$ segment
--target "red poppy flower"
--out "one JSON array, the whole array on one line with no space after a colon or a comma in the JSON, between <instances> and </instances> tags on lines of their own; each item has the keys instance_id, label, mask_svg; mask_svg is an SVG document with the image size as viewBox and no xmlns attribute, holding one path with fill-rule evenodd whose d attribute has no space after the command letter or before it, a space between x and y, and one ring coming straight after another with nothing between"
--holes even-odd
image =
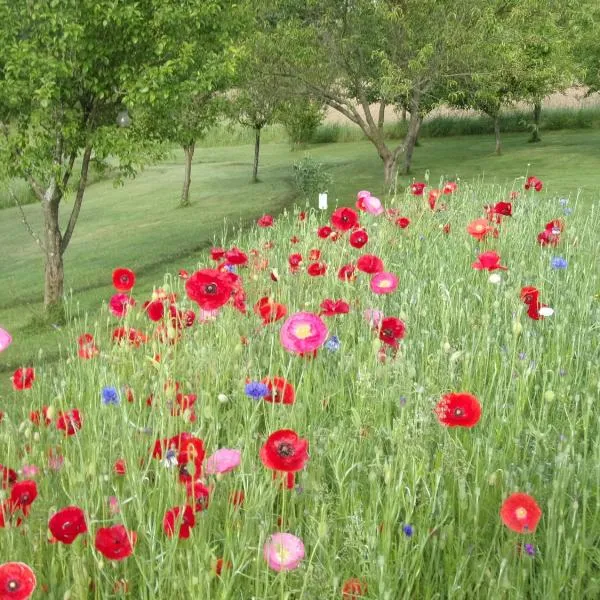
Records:
<instances>
[{"instance_id":1,"label":"red poppy flower","mask_svg":"<svg viewBox=\"0 0 600 600\"><path fill-rule=\"evenodd\" d=\"M216 576L220 577L224 569L231 569L233 564L229 561L226 561L222 558L218 558L215 562L213 566L213 570Z\"/></svg>"},{"instance_id":2,"label":"red poppy flower","mask_svg":"<svg viewBox=\"0 0 600 600\"><path fill-rule=\"evenodd\" d=\"M269 394L262 398L267 402L288 405L294 404L295 400L295 391L294 386L283 377L275 376L276 377L263 379L262 382L269 388Z\"/></svg>"},{"instance_id":3,"label":"red poppy flower","mask_svg":"<svg viewBox=\"0 0 600 600\"><path fill-rule=\"evenodd\" d=\"M308 255L309 260L313 261L317 261L320 260L322 254L320 249L319 249L314 248L309 251L309 257Z\"/></svg>"},{"instance_id":4,"label":"red poppy flower","mask_svg":"<svg viewBox=\"0 0 600 600\"><path fill-rule=\"evenodd\" d=\"M497 202L493 207L493 213L504 216L512 216L512 204L509 202Z\"/></svg>"},{"instance_id":5,"label":"red poppy flower","mask_svg":"<svg viewBox=\"0 0 600 600\"><path fill-rule=\"evenodd\" d=\"M14 485L18 478L16 471L4 465L0 464L0 485L2 489L6 489Z\"/></svg>"},{"instance_id":6,"label":"red poppy flower","mask_svg":"<svg viewBox=\"0 0 600 600\"><path fill-rule=\"evenodd\" d=\"M29 367L21 367L16 369L11 377L12 385L13 389L21 391L32 387L35 376L35 372L33 368Z\"/></svg>"},{"instance_id":7,"label":"red poppy flower","mask_svg":"<svg viewBox=\"0 0 600 600\"><path fill-rule=\"evenodd\" d=\"M379 334L379 339L385 343L397 349L400 340L404 338L406 328L403 321L395 317L384 317L381 322Z\"/></svg>"},{"instance_id":8,"label":"red poppy flower","mask_svg":"<svg viewBox=\"0 0 600 600\"><path fill-rule=\"evenodd\" d=\"M180 269L178 273L179 277L184 280L185 280L189 277L189 273L188 271L184 269Z\"/></svg>"},{"instance_id":9,"label":"red poppy flower","mask_svg":"<svg viewBox=\"0 0 600 600\"><path fill-rule=\"evenodd\" d=\"M487 235L493 231L493 227L491 227L486 219L481 218L473 221L469 223L466 229L469 234L474 238L478 240L484 239Z\"/></svg>"},{"instance_id":10,"label":"red poppy flower","mask_svg":"<svg viewBox=\"0 0 600 600\"><path fill-rule=\"evenodd\" d=\"M542 511L532 496L524 493L514 493L505 500L500 510L500 515L503 522L508 528L518 533L534 533L542 515Z\"/></svg>"},{"instance_id":11,"label":"red poppy flower","mask_svg":"<svg viewBox=\"0 0 600 600\"><path fill-rule=\"evenodd\" d=\"M132 289L135 283L136 278L135 273L131 270L127 268L118 268L113 271L112 277L113 285L117 291L122 292L127 292Z\"/></svg>"},{"instance_id":12,"label":"red poppy flower","mask_svg":"<svg viewBox=\"0 0 600 600\"><path fill-rule=\"evenodd\" d=\"M82 426L82 417L78 409L72 409L68 411L61 411L58 415L56 422L57 429L65 431L66 435L71 436L77 433L77 432Z\"/></svg>"},{"instance_id":13,"label":"red poppy flower","mask_svg":"<svg viewBox=\"0 0 600 600\"><path fill-rule=\"evenodd\" d=\"M213 247L210 251L211 257L212 260L216 261L220 261L225 255L225 250L222 248L217 247Z\"/></svg>"},{"instance_id":14,"label":"red poppy flower","mask_svg":"<svg viewBox=\"0 0 600 600\"><path fill-rule=\"evenodd\" d=\"M200 512L208 508L209 504L211 490L201 482L196 480L194 481L187 481L185 482L187 498L195 512Z\"/></svg>"},{"instance_id":15,"label":"red poppy flower","mask_svg":"<svg viewBox=\"0 0 600 600\"><path fill-rule=\"evenodd\" d=\"M481 414L481 407L479 402L475 396L467 393L450 393L443 396L442 400L437 405L435 411L440 423L450 427L472 427L479 421Z\"/></svg>"},{"instance_id":16,"label":"red poppy flower","mask_svg":"<svg viewBox=\"0 0 600 600\"><path fill-rule=\"evenodd\" d=\"M325 275L327 271L327 267L326 263L322 262L314 262L309 265L307 269L308 274L313 277L321 276Z\"/></svg>"},{"instance_id":17,"label":"red poppy flower","mask_svg":"<svg viewBox=\"0 0 600 600\"><path fill-rule=\"evenodd\" d=\"M95 344L93 336L89 333L85 333L78 338L78 356L83 359L90 359L99 354L99 351Z\"/></svg>"},{"instance_id":18,"label":"red poppy flower","mask_svg":"<svg viewBox=\"0 0 600 600\"><path fill-rule=\"evenodd\" d=\"M59 510L50 517L48 524L49 529L56 540L65 544L72 544L79 534L87 533L88 529L83 510L77 506L69 506Z\"/></svg>"},{"instance_id":19,"label":"red poppy flower","mask_svg":"<svg viewBox=\"0 0 600 600\"><path fill-rule=\"evenodd\" d=\"M127 530L122 524L101 528L97 530L95 538L95 548L108 559L120 561L125 559L130 556L133 552L137 537L136 532Z\"/></svg>"},{"instance_id":20,"label":"red poppy flower","mask_svg":"<svg viewBox=\"0 0 600 600\"><path fill-rule=\"evenodd\" d=\"M353 281L357 278L355 273L356 267L352 264L346 264L341 267L338 272L338 279L349 282Z\"/></svg>"},{"instance_id":21,"label":"red poppy flower","mask_svg":"<svg viewBox=\"0 0 600 600\"><path fill-rule=\"evenodd\" d=\"M259 455L261 461L267 468L279 471L288 472L293 472L301 470L308 459L308 441L299 437L295 431L286 429L277 431L270 435L265 444L261 447Z\"/></svg>"},{"instance_id":22,"label":"red poppy flower","mask_svg":"<svg viewBox=\"0 0 600 600\"><path fill-rule=\"evenodd\" d=\"M149 319L154 322L160 321L164 315L164 303L160 300L153 300L155 301L145 302L143 306Z\"/></svg>"},{"instance_id":23,"label":"red poppy flower","mask_svg":"<svg viewBox=\"0 0 600 600\"><path fill-rule=\"evenodd\" d=\"M127 470L126 463L124 459L117 459L114 464L113 466L113 470L115 474L122 476L126 474Z\"/></svg>"},{"instance_id":24,"label":"red poppy flower","mask_svg":"<svg viewBox=\"0 0 600 600\"><path fill-rule=\"evenodd\" d=\"M306 215L307 216L305 211L301 211L298 215L298 220L300 221L304 221L306 219Z\"/></svg>"},{"instance_id":25,"label":"red poppy flower","mask_svg":"<svg viewBox=\"0 0 600 600\"><path fill-rule=\"evenodd\" d=\"M274 222L273 216L266 214L257 220L257 225L262 228L272 227Z\"/></svg>"},{"instance_id":26,"label":"red poppy flower","mask_svg":"<svg viewBox=\"0 0 600 600\"><path fill-rule=\"evenodd\" d=\"M287 308L282 304L274 302L270 297L262 297L254 306L254 313L261 317L264 325L275 322L283 318L287 313Z\"/></svg>"},{"instance_id":27,"label":"red poppy flower","mask_svg":"<svg viewBox=\"0 0 600 600\"><path fill-rule=\"evenodd\" d=\"M529 190L532 187L538 192L542 190L543 186L542 182L537 178L533 176L529 176L524 186L525 190Z\"/></svg>"},{"instance_id":28,"label":"red poppy flower","mask_svg":"<svg viewBox=\"0 0 600 600\"><path fill-rule=\"evenodd\" d=\"M547 229L538 234L537 239L541 246L545 246L549 245L553 246L557 246L560 240L560 234L555 234L550 230Z\"/></svg>"},{"instance_id":29,"label":"red poppy flower","mask_svg":"<svg viewBox=\"0 0 600 600\"><path fill-rule=\"evenodd\" d=\"M109 302L109 309L112 314L117 317L120 318L124 317L128 311L130 307L136 304L135 300L131 297L123 293L117 293L112 296Z\"/></svg>"},{"instance_id":30,"label":"red poppy flower","mask_svg":"<svg viewBox=\"0 0 600 600\"><path fill-rule=\"evenodd\" d=\"M530 318L534 320L539 320L545 317L539 312L543 308L547 308L547 305L540 302L537 299L527 304L528 308L527 313Z\"/></svg>"},{"instance_id":31,"label":"red poppy flower","mask_svg":"<svg viewBox=\"0 0 600 600\"><path fill-rule=\"evenodd\" d=\"M225 258L229 264L236 265L242 265L246 263L248 259L247 255L237 247L233 247L225 253Z\"/></svg>"},{"instance_id":32,"label":"red poppy flower","mask_svg":"<svg viewBox=\"0 0 600 600\"><path fill-rule=\"evenodd\" d=\"M320 306L322 310L319 314L323 316L330 317L340 314L345 314L349 313L350 307L348 303L343 300L339 300L325 299Z\"/></svg>"},{"instance_id":33,"label":"red poppy flower","mask_svg":"<svg viewBox=\"0 0 600 600\"><path fill-rule=\"evenodd\" d=\"M422 182L416 182L412 184L411 183L410 190L411 188L411 193L416 196L420 196L423 195L426 184Z\"/></svg>"},{"instance_id":34,"label":"red poppy flower","mask_svg":"<svg viewBox=\"0 0 600 600\"><path fill-rule=\"evenodd\" d=\"M293 253L295 254L291 254L288 258L288 263L290 267L291 272L297 272L299 269L303 259L302 260L302 255L298 253Z\"/></svg>"},{"instance_id":35,"label":"red poppy flower","mask_svg":"<svg viewBox=\"0 0 600 600\"><path fill-rule=\"evenodd\" d=\"M226 304L230 297L234 288L232 280L227 274L211 269L205 269L196 272L190 276L185 285L187 296L198 304L201 309L208 310L214 310L219 308Z\"/></svg>"},{"instance_id":36,"label":"red poppy flower","mask_svg":"<svg viewBox=\"0 0 600 600\"><path fill-rule=\"evenodd\" d=\"M449 223L445 223L447 224L444 224L442 229L445 234L449 234L451 230L451 226Z\"/></svg>"},{"instance_id":37,"label":"red poppy flower","mask_svg":"<svg viewBox=\"0 0 600 600\"><path fill-rule=\"evenodd\" d=\"M367 254L360 257L357 262L357 267L359 271L370 274L378 273L384 271L384 266L383 262L379 257L372 255Z\"/></svg>"},{"instance_id":38,"label":"red poppy flower","mask_svg":"<svg viewBox=\"0 0 600 600\"><path fill-rule=\"evenodd\" d=\"M363 247L367 243L369 239L368 235L366 231L362 229L358 229L351 234L349 240L352 247L359 249Z\"/></svg>"},{"instance_id":39,"label":"red poppy flower","mask_svg":"<svg viewBox=\"0 0 600 600\"><path fill-rule=\"evenodd\" d=\"M325 239L326 239L331 235L332 231L333 231L331 227L327 226L323 226L318 229L317 234L320 238Z\"/></svg>"},{"instance_id":40,"label":"red poppy flower","mask_svg":"<svg viewBox=\"0 0 600 600\"><path fill-rule=\"evenodd\" d=\"M347 231L353 228L358 222L358 215L353 209L346 207L340 207L333 212L330 220L334 228L339 231Z\"/></svg>"},{"instance_id":41,"label":"red poppy flower","mask_svg":"<svg viewBox=\"0 0 600 600\"><path fill-rule=\"evenodd\" d=\"M555 219L545 224L545 229L550 231L554 234L557 235L564 231L565 225L564 221L560 219Z\"/></svg>"},{"instance_id":42,"label":"red poppy flower","mask_svg":"<svg viewBox=\"0 0 600 600\"><path fill-rule=\"evenodd\" d=\"M17 482L12 486L8 502L12 513L19 509L21 509L26 516L28 514L29 508L36 498L38 494L36 481L31 480L22 480Z\"/></svg>"},{"instance_id":43,"label":"red poppy flower","mask_svg":"<svg viewBox=\"0 0 600 600\"><path fill-rule=\"evenodd\" d=\"M362 597L366 596L368 590L367 583L356 578L350 578L345 581L342 587L342 596L343 600L357 600Z\"/></svg>"},{"instance_id":44,"label":"red poppy flower","mask_svg":"<svg viewBox=\"0 0 600 600\"><path fill-rule=\"evenodd\" d=\"M442 190L436 189L432 189L429 193L428 199L428 203L431 210L435 210L437 200L441 197L442 194Z\"/></svg>"},{"instance_id":45,"label":"red poppy flower","mask_svg":"<svg viewBox=\"0 0 600 600\"><path fill-rule=\"evenodd\" d=\"M500 265L500 256L494 251L487 251L479 255L476 261L472 263L472 267L477 270L485 270L489 271L500 270L507 270L507 267Z\"/></svg>"},{"instance_id":46,"label":"red poppy flower","mask_svg":"<svg viewBox=\"0 0 600 600\"><path fill-rule=\"evenodd\" d=\"M177 507L173 508L167 511L163 519L163 528L167 537L173 537L176 531L176 527L178 527L177 534L180 539L185 539L189 538L191 528L193 528L195 524L195 513L193 508L189 505L185 505L185 508Z\"/></svg>"},{"instance_id":47,"label":"red poppy flower","mask_svg":"<svg viewBox=\"0 0 600 600\"><path fill-rule=\"evenodd\" d=\"M402 229L403 229L407 228L410 224L410 219L406 217L400 217L395 220L395 224Z\"/></svg>"},{"instance_id":48,"label":"red poppy flower","mask_svg":"<svg viewBox=\"0 0 600 600\"><path fill-rule=\"evenodd\" d=\"M11 562L0 565L0 600L28 600L35 590L37 583L35 575L33 571L28 565L18 562Z\"/></svg>"},{"instance_id":49,"label":"red poppy flower","mask_svg":"<svg viewBox=\"0 0 600 600\"><path fill-rule=\"evenodd\" d=\"M457 188L457 184L454 182L447 182L444 186L442 190L443 194L448 195L448 194L452 194Z\"/></svg>"},{"instance_id":50,"label":"red poppy flower","mask_svg":"<svg viewBox=\"0 0 600 600\"><path fill-rule=\"evenodd\" d=\"M124 340L128 342L135 347L139 347L142 343L146 343L148 341L148 337L144 333L132 328L119 327L115 328L112 334L112 342L119 342Z\"/></svg>"},{"instance_id":51,"label":"red poppy flower","mask_svg":"<svg viewBox=\"0 0 600 600\"><path fill-rule=\"evenodd\" d=\"M540 293L538 289L532 286L526 286L521 289L520 298L525 304L529 305L532 303L537 302Z\"/></svg>"}]
</instances>

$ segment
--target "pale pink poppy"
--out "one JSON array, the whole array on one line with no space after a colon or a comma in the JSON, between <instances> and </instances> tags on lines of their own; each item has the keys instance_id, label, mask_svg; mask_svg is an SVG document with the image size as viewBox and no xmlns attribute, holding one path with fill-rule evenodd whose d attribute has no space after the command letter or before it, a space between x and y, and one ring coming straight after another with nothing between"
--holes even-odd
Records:
<instances>
[{"instance_id":1,"label":"pale pink poppy","mask_svg":"<svg viewBox=\"0 0 600 600\"><path fill-rule=\"evenodd\" d=\"M377 294L386 294L394 292L397 288L399 280L396 275L388 272L381 272L376 274L371 278L370 287L373 292Z\"/></svg>"},{"instance_id":2,"label":"pale pink poppy","mask_svg":"<svg viewBox=\"0 0 600 600\"><path fill-rule=\"evenodd\" d=\"M7 348L12 342L12 338L10 334L5 330L0 327L0 352L1 352Z\"/></svg>"},{"instance_id":3,"label":"pale pink poppy","mask_svg":"<svg viewBox=\"0 0 600 600\"><path fill-rule=\"evenodd\" d=\"M24 465L22 469L22 473L24 477L28 478L32 478L36 476L39 472L39 468L37 466L33 465Z\"/></svg>"},{"instance_id":4,"label":"pale pink poppy","mask_svg":"<svg viewBox=\"0 0 600 600\"><path fill-rule=\"evenodd\" d=\"M289 571L298 567L305 555L305 550L304 545L301 539L289 533L275 533L270 536L264 546L263 553L266 561L270 568L276 571Z\"/></svg>"},{"instance_id":5,"label":"pale pink poppy","mask_svg":"<svg viewBox=\"0 0 600 600\"><path fill-rule=\"evenodd\" d=\"M219 309L207 310L201 309L198 314L198 321L202 323L210 322L211 321L215 321L219 313Z\"/></svg>"},{"instance_id":6,"label":"pale pink poppy","mask_svg":"<svg viewBox=\"0 0 600 600\"><path fill-rule=\"evenodd\" d=\"M364 199L364 204L366 212L373 215L381 215L384 211L381 201L377 198L373 196L370 196Z\"/></svg>"},{"instance_id":7,"label":"pale pink poppy","mask_svg":"<svg viewBox=\"0 0 600 600\"><path fill-rule=\"evenodd\" d=\"M117 317L123 317L127 312L130 306L134 305L135 301L130 297L126 294L122 293L117 293L112 296L109 303L109 309L112 314Z\"/></svg>"},{"instance_id":8,"label":"pale pink poppy","mask_svg":"<svg viewBox=\"0 0 600 600\"><path fill-rule=\"evenodd\" d=\"M217 474L229 472L239 466L241 459L241 450L222 448L213 453L206 461L204 472L207 474Z\"/></svg>"},{"instance_id":9,"label":"pale pink poppy","mask_svg":"<svg viewBox=\"0 0 600 600\"><path fill-rule=\"evenodd\" d=\"M366 209L365 203L367 199L371 196L370 192L366 190L362 190L357 193L357 195L356 208L362 211L365 211Z\"/></svg>"},{"instance_id":10,"label":"pale pink poppy","mask_svg":"<svg viewBox=\"0 0 600 600\"><path fill-rule=\"evenodd\" d=\"M120 513L120 504L118 498L115 496L109 496L108 499L109 509L111 513L111 514L115 515Z\"/></svg>"},{"instance_id":11,"label":"pale pink poppy","mask_svg":"<svg viewBox=\"0 0 600 600\"><path fill-rule=\"evenodd\" d=\"M384 316L383 312L375 309L366 309L363 313L364 318L365 318L371 327L375 328L379 328Z\"/></svg>"},{"instance_id":12,"label":"pale pink poppy","mask_svg":"<svg viewBox=\"0 0 600 600\"><path fill-rule=\"evenodd\" d=\"M316 351L326 340L329 333L327 327L320 317L312 313L304 312L298 312L287 319L284 323L280 331L280 340L285 349L289 351L302 354Z\"/></svg>"}]
</instances>

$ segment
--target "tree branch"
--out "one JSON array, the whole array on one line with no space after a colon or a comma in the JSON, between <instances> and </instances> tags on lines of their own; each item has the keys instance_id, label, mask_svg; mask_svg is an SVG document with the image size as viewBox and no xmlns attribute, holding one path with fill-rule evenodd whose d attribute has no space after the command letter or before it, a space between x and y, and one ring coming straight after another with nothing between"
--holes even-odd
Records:
<instances>
[{"instance_id":1,"label":"tree branch","mask_svg":"<svg viewBox=\"0 0 600 600\"><path fill-rule=\"evenodd\" d=\"M80 211L87 182L88 172L92 149L91 143L89 141L85 148L82 161L81 172L76 196L69 220L67 227L62 237L60 245L60 250L61 256L66 251L78 218Z\"/></svg>"},{"instance_id":2,"label":"tree branch","mask_svg":"<svg viewBox=\"0 0 600 600\"><path fill-rule=\"evenodd\" d=\"M14 201L18 207L20 211L23 223L27 230L43 252L45 253L46 249L39 236L33 229L29 223L27 219L24 211L22 206L13 190L9 186L9 193L11 197Z\"/></svg>"},{"instance_id":3,"label":"tree branch","mask_svg":"<svg viewBox=\"0 0 600 600\"><path fill-rule=\"evenodd\" d=\"M385 111L386 105L382 100L380 103L377 126L380 131L383 130L384 121L385 117Z\"/></svg>"}]
</instances>

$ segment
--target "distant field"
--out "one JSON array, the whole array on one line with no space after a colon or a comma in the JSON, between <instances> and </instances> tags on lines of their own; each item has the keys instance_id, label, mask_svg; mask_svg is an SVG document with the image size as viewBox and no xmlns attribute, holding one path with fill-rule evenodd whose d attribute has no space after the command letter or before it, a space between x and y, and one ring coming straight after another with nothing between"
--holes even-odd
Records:
<instances>
[{"instance_id":1,"label":"distant field","mask_svg":"<svg viewBox=\"0 0 600 600\"><path fill-rule=\"evenodd\" d=\"M110 276L114 266L125 265L135 269L139 277L138 290L142 293L161 283L165 272L176 273L179 268L192 268L200 258L199 251L221 237L226 217L229 229L252 221L265 212L276 214L298 201L293 185L291 167L305 152L290 152L287 144L264 144L259 185L250 184L252 146L205 148L198 150L194 166L191 196L193 204L190 209L175 209L183 176L182 157L178 152L170 160L149 168L123 187L115 189L110 181L99 181L89 188L74 236L66 255L66 290L70 290L74 310L89 311L92 316L102 302L111 297ZM421 181L428 172L432 185L442 179L457 178L499 185L497 196L500 200L510 188L520 189L526 172L534 174L544 181L545 191L535 199L543 203L558 196L579 197L580 204L587 205L600 195L600 131L545 132L541 144L526 144L524 134L504 135L505 154L499 158L493 155L493 139L488 136L425 139L415 153L413 176ZM39 362L38 352L43 352L43 361L55 361L59 354L58 341L64 339L53 327L39 328L34 323L41 310L43 264L41 253L22 225L17 209L0 210L0 238L3 242L0 260L0 324L14 334L15 344L0 356L0 393L7 388L9 375L18 365ZM371 145L365 142L319 145L309 149L310 154L327 165L334 177L329 197L352 205L357 190L365 188L382 195L382 166ZM38 205L28 205L24 209L33 226L40 230L41 214ZM403 190L413 177L400 177L397 186ZM62 217L66 220L69 206L65 204Z\"/></svg>"}]
</instances>

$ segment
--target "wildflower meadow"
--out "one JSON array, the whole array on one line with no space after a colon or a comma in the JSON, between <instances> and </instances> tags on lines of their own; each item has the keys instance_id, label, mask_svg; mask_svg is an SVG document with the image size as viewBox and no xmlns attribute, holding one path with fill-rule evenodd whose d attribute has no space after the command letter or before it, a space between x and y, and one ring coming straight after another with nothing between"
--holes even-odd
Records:
<instances>
[{"instance_id":1,"label":"wildflower meadow","mask_svg":"<svg viewBox=\"0 0 600 600\"><path fill-rule=\"evenodd\" d=\"M124 263L105 273L115 295L98 299L102 317L81 321L82 328L62 341L67 354L57 365L25 364L12 375L13 390L0 410L0 599L158 598L269 599L600 598L600 457L598 404L600 400L600 218L597 203L582 204L578 196L558 197L535 176L517 178L512 188L450 181L416 182L384 201L363 190L327 212L301 205L275 216L263 215L253 227L223 239L156 283L152 295L136 293L136 273ZM0 329L0 352L12 344L11 332Z\"/></svg>"}]
</instances>

